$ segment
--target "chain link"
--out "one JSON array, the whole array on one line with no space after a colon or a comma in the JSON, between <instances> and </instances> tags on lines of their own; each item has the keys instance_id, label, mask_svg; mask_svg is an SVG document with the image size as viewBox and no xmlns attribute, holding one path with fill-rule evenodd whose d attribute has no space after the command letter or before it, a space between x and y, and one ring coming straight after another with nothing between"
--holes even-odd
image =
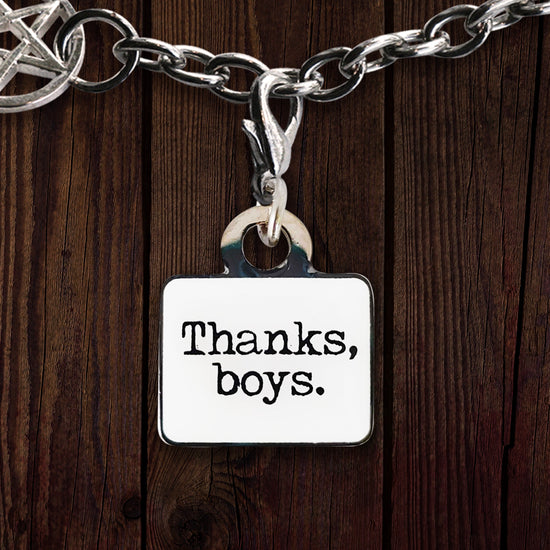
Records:
<instances>
[{"instance_id":1,"label":"chain link","mask_svg":"<svg viewBox=\"0 0 550 550\"><path fill-rule=\"evenodd\" d=\"M486 22L490 22L492 31L501 30L518 22L521 18L514 15L510 12L510 8L514 6L519 5L526 2L515 0L489 0L480 6L466 19L465 26L466 29L475 32L476 27Z\"/></svg>"},{"instance_id":2,"label":"chain link","mask_svg":"<svg viewBox=\"0 0 550 550\"><path fill-rule=\"evenodd\" d=\"M432 17L422 28L382 35L362 42L353 48L345 47L330 48L311 57L296 72L295 82L275 87L272 92L277 97L302 97L321 102L333 101L344 97L357 87L365 75L389 66L399 59L427 56L458 58L471 54L483 45L490 33L511 26L523 18L550 14L550 0L489 0L479 6L463 4L449 8ZM99 83L89 82L76 77L73 84L80 88L93 91L104 91L123 81L138 65L150 71L161 72L187 85L207 88L218 96L236 103L247 103L250 99L250 91L233 90L227 86L232 68L250 71L257 77L269 69L264 63L249 55L238 53L213 54L201 48L185 45L173 45L155 39L139 37L122 17L108 10L92 9L76 13L63 24L56 37L56 48L60 57L67 58L71 34L87 21L105 21L117 27L126 36L114 45L113 54L124 66L115 77ZM323 77L319 71L327 64L337 60L339 71L345 80L333 88L323 89ZM454 45L443 27L456 20L464 20L464 28L470 39ZM190 59L205 65L202 72L193 72L186 69Z\"/></svg>"},{"instance_id":3,"label":"chain link","mask_svg":"<svg viewBox=\"0 0 550 550\"><path fill-rule=\"evenodd\" d=\"M204 72L193 72L184 69L188 59L200 62L205 66L216 57L212 53L199 47L184 45L175 46L186 61L184 64L174 63L168 56L160 56L160 63L163 72L177 81L195 87L208 88L210 89L222 86L229 80L229 69L224 69L215 74L207 74Z\"/></svg>"},{"instance_id":4,"label":"chain link","mask_svg":"<svg viewBox=\"0 0 550 550\"><path fill-rule=\"evenodd\" d=\"M215 56L209 61L205 68L206 74L218 74L225 69L236 68L244 69L260 75L269 70L269 67L260 61L253 57L242 53L228 53ZM250 99L250 91L242 91L232 90L223 84L219 86L210 88L212 92L222 98L235 103L248 103Z\"/></svg>"},{"instance_id":5,"label":"chain link","mask_svg":"<svg viewBox=\"0 0 550 550\"><path fill-rule=\"evenodd\" d=\"M348 94L358 86L362 79L365 73L365 64L361 63L356 65L351 77L341 71L346 80L342 83L335 87L327 89L321 89L315 92L310 93L307 98L314 101L324 102L333 101L341 98ZM337 47L323 51L307 60L302 66L299 73L299 80L303 82L310 80L316 71L331 61L338 60L340 65L347 54L351 52L351 48L345 47Z\"/></svg>"},{"instance_id":6,"label":"chain link","mask_svg":"<svg viewBox=\"0 0 550 550\"><path fill-rule=\"evenodd\" d=\"M474 30L465 26L465 30L472 38L460 44L454 45L449 45L436 53L435 56L446 58L458 58L468 55L478 49L487 39L491 31L491 25L490 21L485 21L477 26ZM453 21L463 19L467 20L478 8L472 5L461 5L447 9L433 17L426 23L423 29L424 34L428 39L432 39L447 24Z\"/></svg>"},{"instance_id":7,"label":"chain link","mask_svg":"<svg viewBox=\"0 0 550 550\"><path fill-rule=\"evenodd\" d=\"M435 56L437 53L450 46L450 36L445 32L439 30L433 38L428 38L422 29L416 29L414 30L402 31L395 34L404 40L402 45L393 45L385 46L382 50L385 55L391 58L409 58L429 56Z\"/></svg>"},{"instance_id":8,"label":"chain link","mask_svg":"<svg viewBox=\"0 0 550 550\"><path fill-rule=\"evenodd\" d=\"M185 67L187 60L177 47L165 42L155 39L138 37L136 38L125 38L117 42L113 47L113 53L117 60L122 63L126 63L129 54L138 54L138 66L154 72L163 72L162 61L162 57L168 58L171 63L181 68ZM156 59L149 59L143 55L147 53L151 53L157 55Z\"/></svg>"},{"instance_id":9,"label":"chain link","mask_svg":"<svg viewBox=\"0 0 550 550\"><path fill-rule=\"evenodd\" d=\"M348 78L351 78L354 69L360 64L365 65L365 73L369 73L386 67L394 63L398 59L394 57L388 57L384 50L385 47L392 46L402 46L404 42L403 38L396 34L386 34L362 42L349 51L340 62L340 72ZM367 57L372 54L377 52L381 55L373 61L367 61Z\"/></svg>"},{"instance_id":10,"label":"chain link","mask_svg":"<svg viewBox=\"0 0 550 550\"><path fill-rule=\"evenodd\" d=\"M550 15L550 1L540 2L532 1L525 4L517 4L510 7L509 10L511 13L520 17L528 17L535 16Z\"/></svg>"}]
</instances>

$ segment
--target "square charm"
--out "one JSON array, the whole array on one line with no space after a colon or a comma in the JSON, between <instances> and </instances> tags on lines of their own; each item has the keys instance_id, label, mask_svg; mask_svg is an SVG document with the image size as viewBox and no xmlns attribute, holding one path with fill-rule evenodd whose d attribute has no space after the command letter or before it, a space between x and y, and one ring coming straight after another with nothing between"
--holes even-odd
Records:
<instances>
[{"instance_id":1,"label":"square charm","mask_svg":"<svg viewBox=\"0 0 550 550\"><path fill-rule=\"evenodd\" d=\"M300 247L293 247L289 256L292 269L263 272L261 276L242 276L243 268L251 265L235 263L230 256L236 253L240 259L240 245L221 249L228 269L224 275L200 278L174 277L165 284L162 297L159 398L159 433L167 444L201 446L224 445L359 445L371 436L373 422L371 387L373 312L373 296L369 281L360 275L330 275L314 271Z\"/></svg>"}]
</instances>

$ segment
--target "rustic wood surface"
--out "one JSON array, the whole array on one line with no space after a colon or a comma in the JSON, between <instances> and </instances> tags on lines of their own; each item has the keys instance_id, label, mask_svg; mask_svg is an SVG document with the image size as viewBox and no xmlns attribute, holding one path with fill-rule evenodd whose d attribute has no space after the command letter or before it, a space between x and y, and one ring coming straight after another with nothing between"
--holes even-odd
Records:
<instances>
[{"instance_id":1,"label":"rustic wood surface","mask_svg":"<svg viewBox=\"0 0 550 550\"><path fill-rule=\"evenodd\" d=\"M0 548L140 548L141 522L125 516L140 514L141 458L143 299L144 247L142 209L141 102L138 76L133 86L121 87L112 93L99 96L69 93L43 109L15 115L0 115L0 147L3 155L0 171L0 304L0 417ZM111 39L99 27L95 38L90 37L89 47L99 55L87 55L87 76L92 77L117 68L102 41ZM140 21L140 6L114 2L113 8L126 11L129 18Z\"/></svg>"},{"instance_id":2,"label":"rustic wood surface","mask_svg":"<svg viewBox=\"0 0 550 550\"><path fill-rule=\"evenodd\" d=\"M550 153L550 20L527 20L491 36L479 52L462 60L410 59L371 76L349 97L331 104L308 104L287 177L290 209L305 221L313 237L315 267L329 272L362 272L372 281L376 297L375 436L364 446L356 448L244 448L178 449L161 444L156 428L159 301L162 282L173 274L203 275L222 271L218 242L228 221L251 204L248 144L239 124L248 111L203 91L177 84L163 75L136 73L122 86L100 97L73 91L36 112L0 116L0 506L0 549L177 548L185 549L550 548ZM308 56L331 46L352 45L380 33L417 27L450 4L445 0L405 0L295 3L291 0L164 0L127 2L107 0L100 5L123 13L143 35L200 46L214 52L244 51L272 66L299 66ZM117 33L90 24L85 76L96 80L116 69L110 50ZM243 89L251 82L235 69L230 83ZM273 260L259 245L251 252L260 264ZM80 9L99 5L88 0L74 3Z\"/></svg>"}]
</instances>

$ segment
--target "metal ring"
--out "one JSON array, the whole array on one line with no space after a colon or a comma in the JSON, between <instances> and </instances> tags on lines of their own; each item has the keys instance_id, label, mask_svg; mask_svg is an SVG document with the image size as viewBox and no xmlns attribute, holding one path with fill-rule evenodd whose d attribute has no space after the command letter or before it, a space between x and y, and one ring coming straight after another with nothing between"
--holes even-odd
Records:
<instances>
[{"instance_id":1,"label":"metal ring","mask_svg":"<svg viewBox=\"0 0 550 550\"><path fill-rule=\"evenodd\" d=\"M320 102L327 102L336 100L341 98L348 94L355 89L362 79L365 73L365 65L359 64L356 71L350 78L346 74L342 74L348 79L346 81L335 87L328 89L322 89L307 96L308 99ZM307 60L300 69L299 79L301 82L311 80L313 73L331 61L337 60L341 61L352 49L347 47L335 47L316 54Z\"/></svg>"},{"instance_id":2,"label":"metal ring","mask_svg":"<svg viewBox=\"0 0 550 550\"><path fill-rule=\"evenodd\" d=\"M491 26L492 31L500 30L512 25L520 20L522 16L516 16L511 12L510 8L516 5L526 4L526 1L510 0L488 0L483 4L476 8L476 10L469 15L465 22L465 28L476 33L476 27L484 23L489 21Z\"/></svg>"},{"instance_id":3,"label":"metal ring","mask_svg":"<svg viewBox=\"0 0 550 550\"><path fill-rule=\"evenodd\" d=\"M209 75L215 75L220 74L221 69L229 70L230 67L248 70L259 76L270 68L254 57L244 54L231 52L217 55L212 58L205 66L205 73ZM216 95L231 102L238 103L248 103L250 99L250 91L243 91L233 90L225 86L225 82L217 87L212 87L210 91Z\"/></svg>"},{"instance_id":4,"label":"metal ring","mask_svg":"<svg viewBox=\"0 0 550 550\"><path fill-rule=\"evenodd\" d=\"M171 62L169 58L162 58L161 56L160 61L162 71L174 79L191 86L203 88L212 88L220 86L226 83L229 78L229 72L227 69L211 75L205 73L193 72L184 70ZM187 45L179 45L175 47L185 58L189 58L202 63L206 66L210 60L215 56L210 52L201 48Z\"/></svg>"},{"instance_id":5,"label":"metal ring","mask_svg":"<svg viewBox=\"0 0 550 550\"><path fill-rule=\"evenodd\" d=\"M450 37L445 31L439 31L439 36L431 39L427 40L422 29L415 29L394 33L404 39L404 44L400 46L387 46L381 49L383 53L392 58L410 58L428 56L434 55L446 48L450 46Z\"/></svg>"},{"instance_id":6,"label":"metal ring","mask_svg":"<svg viewBox=\"0 0 550 550\"><path fill-rule=\"evenodd\" d=\"M54 51L56 55L66 62L70 55L70 50L71 36L77 28L88 22L95 21L105 22L114 27L123 35L127 38L133 38L138 36L137 32L131 24L123 17L113 11L102 9L89 9L78 12L67 20L59 29L54 41ZM139 61L139 52L134 52L129 54L122 68L113 76L106 80L98 82L87 81L77 76L73 77L71 84L78 89L89 92L100 93L111 89L124 82L137 66Z\"/></svg>"},{"instance_id":7,"label":"metal ring","mask_svg":"<svg viewBox=\"0 0 550 550\"><path fill-rule=\"evenodd\" d=\"M222 249L242 242L242 240L248 229L255 225L265 223L269 216L270 211L268 206L254 206L244 211L231 221L222 235L221 244ZM287 210L285 210L282 216L281 224L291 239L291 243L304 251L309 261L312 256L312 252L313 248L311 238L306 228L299 218Z\"/></svg>"},{"instance_id":8,"label":"metal ring","mask_svg":"<svg viewBox=\"0 0 550 550\"><path fill-rule=\"evenodd\" d=\"M449 58L459 58L467 55L478 49L487 39L491 31L491 25L488 20L478 26L475 32L465 26L466 31L472 38L461 44L448 46L435 54L436 57ZM430 19L425 25L423 29L424 34L428 39L433 40L442 27L450 22L461 19L467 19L477 8L477 6L471 5L458 5L443 11Z\"/></svg>"},{"instance_id":9,"label":"metal ring","mask_svg":"<svg viewBox=\"0 0 550 550\"><path fill-rule=\"evenodd\" d=\"M528 0L527 4L519 4L513 5L509 7L508 11L514 15L520 17L530 17L535 16L550 15L550 1L540 2L535 2L532 0Z\"/></svg>"},{"instance_id":10,"label":"metal ring","mask_svg":"<svg viewBox=\"0 0 550 550\"><path fill-rule=\"evenodd\" d=\"M401 37L396 34L386 34L362 42L356 46L344 56L340 63L340 72L349 77L353 74L352 70L359 64L364 64L366 74L386 67L394 63L396 59L384 55L382 48L392 45L401 45L405 42ZM380 50L383 54L377 59L366 63L366 58L371 54Z\"/></svg>"},{"instance_id":11,"label":"metal ring","mask_svg":"<svg viewBox=\"0 0 550 550\"><path fill-rule=\"evenodd\" d=\"M139 37L135 38L124 38L115 43L113 47L113 54L119 62L125 63L129 53L137 52L139 56L139 66L154 72L161 72L162 69L160 61L160 57L165 57L169 58L171 63L177 65L182 69L185 65L187 60L176 47L170 44L156 39ZM142 55L143 51L158 55L156 60L144 58Z\"/></svg>"},{"instance_id":12,"label":"metal ring","mask_svg":"<svg viewBox=\"0 0 550 550\"><path fill-rule=\"evenodd\" d=\"M258 225L257 229L259 237L264 244L269 247L275 247L279 241L282 227L281 222L285 212L286 208L288 194L286 184L282 178L278 177L273 177L269 182L271 188L272 201L268 208L268 216L265 223ZM257 206L263 206L261 202L257 202Z\"/></svg>"}]
</instances>

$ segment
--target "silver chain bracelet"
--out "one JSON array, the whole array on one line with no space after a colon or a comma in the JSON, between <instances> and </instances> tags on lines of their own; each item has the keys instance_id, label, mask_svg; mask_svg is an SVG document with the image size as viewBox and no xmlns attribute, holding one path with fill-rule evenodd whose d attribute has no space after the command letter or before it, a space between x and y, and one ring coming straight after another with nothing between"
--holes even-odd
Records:
<instances>
[{"instance_id":1,"label":"silver chain bracelet","mask_svg":"<svg viewBox=\"0 0 550 550\"><path fill-rule=\"evenodd\" d=\"M0 91L4 88L17 71L51 79L45 87L27 94L0 97L0 112L17 112L36 108L56 98L70 85L87 92L105 92L124 82L137 66L156 72L161 72L187 85L206 88L221 97L235 103L249 103L251 91L238 91L227 87L232 67L243 69L260 76L269 69L262 61L243 53L224 53L216 55L196 46L174 45L152 38L140 37L132 25L122 16L112 11L103 9L88 9L76 13L68 0L59 0L13 11L4 1L0 0L0 29L12 31L22 42L14 51L0 50ZM432 56L444 58L459 58L473 53L484 44L491 32L509 27L525 17L550 15L550 1L522 0L490 0L479 6L464 4L449 8L432 17L422 28L381 35L364 41L354 47L334 47L321 52L306 60L300 68L287 72L288 82L277 85L272 91L273 97L301 97L320 102L334 101L347 95L357 87L365 75L389 66L399 59ZM99 82L86 81L78 76L85 55L85 43L83 27L86 22L105 22L115 27L124 36L113 46L113 54L123 65L120 71L109 79ZM323 88L323 79L318 70L331 61L338 61L339 72L345 80L333 88ZM464 20L464 29L471 38L463 43L453 45L449 34L443 30L446 25L456 20ZM65 21L54 39L53 51L42 39L55 20L60 17ZM190 59L205 65L202 72L193 72L185 69ZM35 13L38 17L29 27L21 19Z\"/></svg>"}]
</instances>

